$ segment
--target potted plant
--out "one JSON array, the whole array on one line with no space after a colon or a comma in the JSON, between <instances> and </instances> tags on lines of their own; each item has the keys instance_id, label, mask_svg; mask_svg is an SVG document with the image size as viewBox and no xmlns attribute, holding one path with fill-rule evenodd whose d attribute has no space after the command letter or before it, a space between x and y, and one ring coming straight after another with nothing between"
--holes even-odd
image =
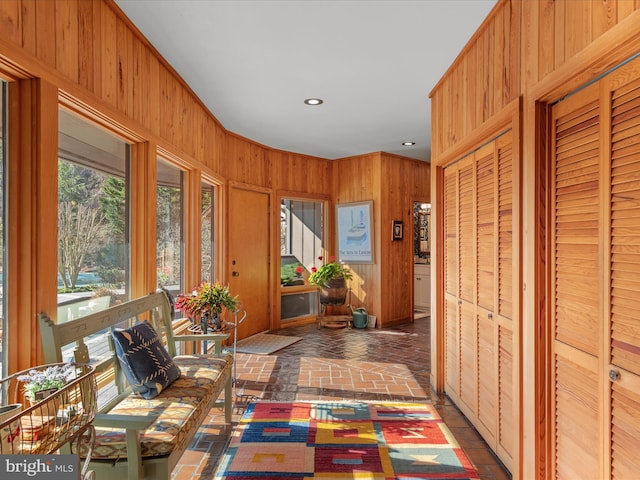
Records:
<instances>
[{"instance_id":1,"label":"potted plant","mask_svg":"<svg viewBox=\"0 0 640 480\"><path fill-rule=\"evenodd\" d=\"M298 262L290 264L284 265L281 268L281 285L285 286L304 285L304 277L303 279L304 268L301 263Z\"/></svg>"},{"instance_id":2,"label":"potted plant","mask_svg":"<svg viewBox=\"0 0 640 480\"><path fill-rule=\"evenodd\" d=\"M329 262L316 269L312 267L312 273L309 277L309 282L319 288L320 303L324 304L339 305L344 304L346 298L347 288L346 282L352 278L352 273L350 269L342 263L336 262L334 257L330 257ZM323 257L317 257L322 262Z\"/></svg>"},{"instance_id":3,"label":"potted plant","mask_svg":"<svg viewBox=\"0 0 640 480\"><path fill-rule=\"evenodd\" d=\"M24 383L24 388L27 397L32 404L41 400L47 397L66 385L76 375L73 366L69 364L64 365L52 365L45 368L36 368L29 370L27 374L18 376L17 380Z\"/></svg>"},{"instance_id":4,"label":"potted plant","mask_svg":"<svg viewBox=\"0 0 640 480\"><path fill-rule=\"evenodd\" d=\"M175 307L188 315L194 320L199 317L203 334L207 332L209 323L211 323L214 330L221 329L221 324L220 315L223 309L233 312L238 309L239 303L236 296L231 295L228 286L224 286L219 283L202 282L191 294L181 294L176 298Z\"/></svg>"}]
</instances>

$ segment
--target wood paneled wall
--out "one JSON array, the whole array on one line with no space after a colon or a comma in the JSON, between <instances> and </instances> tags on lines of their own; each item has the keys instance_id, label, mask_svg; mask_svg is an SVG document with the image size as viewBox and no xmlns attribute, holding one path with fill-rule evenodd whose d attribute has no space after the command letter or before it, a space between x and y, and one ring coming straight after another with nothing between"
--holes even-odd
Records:
<instances>
[{"instance_id":1,"label":"wood paneled wall","mask_svg":"<svg viewBox=\"0 0 640 480\"><path fill-rule=\"evenodd\" d=\"M20 0L2 0L0 4L0 48L7 63L20 66L24 75L46 78L73 97L85 102L121 124L123 133L131 131L140 137L155 142L175 155L190 160L193 167L209 170L228 180L242 182L267 188L279 188L311 193L326 192L330 186L328 172L331 163L324 159L275 150L226 131L183 81L111 1L67 0L46 1Z\"/></svg>"},{"instance_id":2,"label":"wood paneled wall","mask_svg":"<svg viewBox=\"0 0 640 480\"><path fill-rule=\"evenodd\" d=\"M460 141L501 110L520 95L521 74L520 76L521 41L519 25L522 7L519 0L507 1L499 2L430 94L432 103L432 159L437 158Z\"/></svg>"},{"instance_id":3,"label":"wood paneled wall","mask_svg":"<svg viewBox=\"0 0 640 480\"><path fill-rule=\"evenodd\" d=\"M29 82L43 82L45 98L24 103L23 129L14 131L12 139L26 146L19 157L24 171L54 171L56 159L56 121L43 122L49 127L29 128L30 107L51 119L56 118L60 100L68 108L91 118L132 144L135 162L136 210L150 211L148 202L141 198L154 183L156 154L161 152L197 176L201 174L226 188L233 181L275 195L280 190L306 197L330 198L335 202L374 200L376 264L354 268L361 279L355 294L376 314L383 311L393 320L411 318L411 288L398 261L411 265L408 207L408 185L421 201L429 199L429 164L381 153L336 162L274 149L227 131L184 82L111 0L0 0L0 74L29 99ZM49 275L35 263L29 271L20 274L20 291L37 291L37 298L9 292L10 320L9 330L19 338L33 338L36 331L35 317L38 311L51 309L55 302L55 285L48 282ZM142 219L134 219L132 246L132 294L140 295L155 287L154 251L155 216L149 215ZM51 242L36 240L50 238L55 231L54 220L37 223L38 217L30 202L33 186L12 186L12 193L24 198L13 218L21 218L23 226L12 240L12 245L23 245L19 255L48 254ZM38 344L33 342L30 349L20 349L20 356L9 360L12 371L38 363ZM406 218L405 240L399 243L390 243L390 219ZM219 246L219 258L225 258L227 242L233 242L233 234L223 224L224 240ZM390 282L391 288L401 288L405 297L380 293L380 281ZM396 193L386 191L382 181L392 175L398 188ZM54 205L55 191L46 190L47 197L42 204ZM227 199L223 193L221 219L226 215ZM38 152L33 153L34 137L42 142ZM194 255L188 262L192 270L198 266ZM393 305L383 308L386 298L393 298ZM32 322L17 322L18 318L32 318ZM199 240L194 239L192 247L197 251ZM335 215L333 210L328 220L331 226ZM330 231L331 242L335 242L335 232ZM195 273L191 272L187 280L194 281ZM406 299L403 311L398 304ZM12 156L21 151L13 147Z\"/></svg>"},{"instance_id":4,"label":"wood paneled wall","mask_svg":"<svg viewBox=\"0 0 640 480\"><path fill-rule=\"evenodd\" d=\"M589 56L584 50L605 33L613 37L611 29L626 20L634 21L637 29L637 12L640 8L640 0L571 1L563 0L500 0L486 19L430 94L432 102L432 158L438 158L518 97L554 72L560 71L580 55ZM616 47L620 58L628 57L637 51L631 43L619 43ZM585 74L593 76L596 71L607 67L601 63ZM577 81L584 82L586 78L574 71Z\"/></svg>"},{"instance_id":5,"label":"wood paneled wall","mask_svg":"<svg viewBox=\"0 0 640 480\"><path fill-rule=\"evenodd\" d=\"M514 209L514 219L518 219L521 251L517 259L521 276L515 280L514 293L521 295L520 321L514 327L522 333L514 354L514 366L519 372L520 381L517 417L522 427L512 472L514 478L549 478L554 458L551 452L554 439L550 437L549 420L554 414L550 405L549 332L547 285L547 250L548 227L546 217L548 189L548 105L585 85L640 52L640 0L499 0L490 14L431 93L433 134L432 157L433 219L436 225L432 255L437 260L445 247L442 235L444 206L442 194L443 168L487 142L511 103L519 101L520 133L513 149L522 159L521 190ZM434 385L441 386L444 379L441 333L443 322L443 285L436 282L432 288L432 332L438 332L433 342L432 371ZM436 264L436 272L442 272L442 267Z\"/></svg>"},{"instance_id":6,"label":"wood paneled wall","mask_svg":"<svg viewBox=\"0 0 640 480\"><path fill-rule=\"evenodd\" d=\"M413 313L413 270L413 202L430 198L430 164L391 154L377 152L370 154L340 159L334 163L334 201L338 204L373 200L373 211L375 264L353 265L354 279L351 283L353 303L365 305L369 312L377 316L378 321L383 327L411 320ZM403 220L404 236L402 241L392 241L392 220ZM332 251L336 251L334 234Z\"/></svg>"}]
</instances>

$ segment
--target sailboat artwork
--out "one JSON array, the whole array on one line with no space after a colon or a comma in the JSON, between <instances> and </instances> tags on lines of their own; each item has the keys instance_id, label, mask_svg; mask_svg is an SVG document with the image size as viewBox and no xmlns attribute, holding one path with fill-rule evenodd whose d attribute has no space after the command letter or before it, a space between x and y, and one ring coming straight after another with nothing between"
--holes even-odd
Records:
<instances>
[{"instance_id":1,"label":"sailboat artwork","mask_svg":"<svg viewBox=\"0 0 640 480\"><path fill-rule=\"evenodd\" d=\"M352 209L351 214L351 221L352 225L347 232L347 242L351 244L359 244L363 242L366 238L367 231L366 226L364 222L364 212L362 209L360 212L360 220L358 224L354 224L354 212Z\"/></svg>"},{"instance_id":2,"label":"sailboat artwork","mask_svg":"<svg viewBox=\"0 0 640 480\"><path fill-rule=\"evenodd\" d=\"M372 202L368 202L345 204L337 205L338 241L338 259L343 262L350 263L373 263L373 249L371 233L372 229L371 221L372 215Z\"/></svg>"}]
</instances>

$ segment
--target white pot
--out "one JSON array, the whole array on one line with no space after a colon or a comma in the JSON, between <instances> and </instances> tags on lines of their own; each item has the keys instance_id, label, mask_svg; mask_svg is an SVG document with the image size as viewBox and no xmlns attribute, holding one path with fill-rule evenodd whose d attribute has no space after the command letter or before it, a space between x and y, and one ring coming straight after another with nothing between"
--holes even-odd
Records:
<instances>
[{"instance_id":1,"label":"white pot","mask_svg":"<svg viewBox=\"0 0 640 480\"><path fill-rule=\"evenodd\" d=\"M10 421L11 418L16 416L22 411L22 404L12 404L10 405L0 406L0 453L4 455L7 454L19 454L20 441L21 437L21 424L19 415L12 421Z\"/></svg>"}]
</instances>

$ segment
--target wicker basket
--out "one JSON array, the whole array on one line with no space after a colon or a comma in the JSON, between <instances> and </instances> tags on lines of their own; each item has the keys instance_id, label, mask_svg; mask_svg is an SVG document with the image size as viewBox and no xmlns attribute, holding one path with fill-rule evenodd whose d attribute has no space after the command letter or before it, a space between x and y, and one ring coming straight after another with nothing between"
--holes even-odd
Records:
<instances>
[{"instance_id":1,"label":"wicker basket","mask_svg":"<svg viewBox=\"0 0 640 480\"><path fill-rule=\"evenodd\" d=\"M45 398L25 408L17 408L11 416L0 418L0 454L50 454L56 452L62 446L75 440L93 438L92 424L97 408L97 392L94 367L86 365L75 365L73 369L75 376L66 385ZM23 385L17 378L33 370L43 370L53 366L62 366L66 364L49 364L22 371L0 380L0 387L3 405L18 404L27 405Z\"/></svg>"}]
</instances>

